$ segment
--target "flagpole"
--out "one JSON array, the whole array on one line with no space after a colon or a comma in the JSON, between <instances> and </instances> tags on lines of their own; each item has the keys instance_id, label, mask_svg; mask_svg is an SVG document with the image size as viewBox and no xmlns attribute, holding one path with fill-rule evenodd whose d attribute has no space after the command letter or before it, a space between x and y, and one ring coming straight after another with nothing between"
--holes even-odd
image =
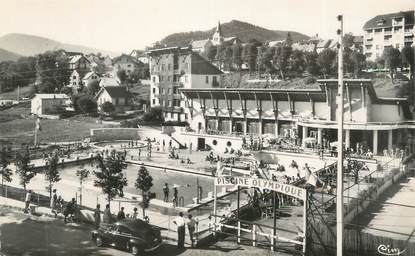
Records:
<instances>
[{"instance_id":1,"label":"flagpole","mask_svg":"<svg viewBox=\"0 0 415 256\"><path fill-rule=\"evenodd\" d=\"M338 153L337 166L337 188L336 194L337 198L336 207L336 221L337 219L336 228L336 242L337 256L343 256L343 232L344 228L343 211L343 145L343 124L344 112L343 83L343 16L338 14L337 18L340 24L340 28L337 32L339 36L339 40L338 63L338 107L337 111L338 125L338 138L337 149Z\"/></svg>"}]
</instances>

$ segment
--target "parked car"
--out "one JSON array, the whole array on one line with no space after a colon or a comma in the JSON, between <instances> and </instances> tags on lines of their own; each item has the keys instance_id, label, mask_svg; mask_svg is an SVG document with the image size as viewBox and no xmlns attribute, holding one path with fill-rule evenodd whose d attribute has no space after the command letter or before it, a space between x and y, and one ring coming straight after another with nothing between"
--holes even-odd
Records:
<instances>
[{"instance_id":1,"label":"parked car","mask_svg":"<svg viewBox=\"0 0 415 256\"><path fill-rule=\"evenodd\" d=\"M144 221L137 219L128 219L124 220L118 221L113 224L102 224L98 229L91 232L92 239L98 247L107 245L112 246L129 251L134 255L142 255L148 252L155 251L162 243L160 229L150 225Z\"/></svg>"}]
</instances>

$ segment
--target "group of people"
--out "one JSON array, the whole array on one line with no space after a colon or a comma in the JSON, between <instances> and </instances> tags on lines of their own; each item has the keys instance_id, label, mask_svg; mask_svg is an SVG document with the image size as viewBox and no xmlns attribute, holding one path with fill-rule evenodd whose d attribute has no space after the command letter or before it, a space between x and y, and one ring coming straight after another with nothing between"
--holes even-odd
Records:
<instances>
[{"instance_id":1,"label":"group of people","mask_svg":"<svg viewBox=\"0 0 415 256\"><path fill-rule=\"evenodd\" d=\"M129 214L125 214L124 207L121 207L119 212L117 213L116 218L117 221L122 220L127 218L134 219L138 219L138 210L135 206L131 215ZM109 204L107 204L103 212L102 223L106 224L110 224L113 223L114 219L111 213ZM98 229L101 223L101 211L100 204L97 204L97 205L94 211L94 223L96 228Z\"/></svg>"},{"instance_id":2,"label":"group of people","mask_svg":"<svg viewBox=\"0 0 415 256\"><path fill-rule=\"evenodd\" d=\"M194 247L194 233L196 229L196 225L197 223L193 218L191 214L189 214L187 220L184 216L182 212L179 213L179 214L173 222L177 227L178 241L177 245L178 249L184 249L185 236L186 232L186 225L188 228L188 230L191 243L191 246Z\"/></svg>"},{"instance_id":3,"label":"group of people","mask_svg":"<svg viewBox=\"0 0 415 256\"><path fill-rule=\"evenodd\" d=\"M177 207L179 203L178 196L178 190L177 186L173 186L173 200L172 198L173 206L176 207ZM168 183L165 183L163 187L163 193L164 197L163 201L166 202L170 201L169 200L170 189L169 188Z\"/></svg>"}]
</instances>

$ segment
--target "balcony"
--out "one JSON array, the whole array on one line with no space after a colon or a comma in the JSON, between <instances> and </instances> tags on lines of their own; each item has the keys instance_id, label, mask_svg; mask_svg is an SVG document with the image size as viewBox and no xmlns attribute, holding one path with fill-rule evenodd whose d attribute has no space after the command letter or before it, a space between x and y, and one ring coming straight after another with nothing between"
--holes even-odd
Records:
<instances>
[{"instance_id":1,"label":"balcony","mask_svg":"<svg viewBox=\"0 0 415 256\"><path fill-rule=\"evenodd\" d=\"M184 87L184 84L180 82L174 82L172 83L173 87L182 88Z\"/></svg>"},{"instance_id":2,"label":"balcony","mask_svg":"<svg viewBox=\"0 0 415 256\"><path fill-rule=\"evenodd\" d=\"M162 109L165 113L166 112L183 113L183 109L182 107L174 106L163 106Z\"/></svg>"},{"instance_id":3,"label":"balcony","mask_svg":"<svg viewBox=\"0 0 415 256\"><path fill-rule=\"evenodd\" d=\"M405 43L413 42L413 37L405 37L404 40Z\"/></svg>"},{"instance_id":4,"label":"balcony","mask_svg":"<svg viewBox=\"0 0 415 256\"><path fill-rule=\"evenodd\" d=\"M181 94L177 93L175 94L173 94L173 99L180 100L182 100L182 98Z\"/></svg>"},{"instance_id":5,"label":"balcony","mask_svg":"<svg viewBox=\"0 0 415 256\"><path fill-rule=\"evenodd\" d=\"M385 37L387 35L392 35L392 31L391 30L387 31L385 29L384 33Z\"/></svg>"}]
</instances>

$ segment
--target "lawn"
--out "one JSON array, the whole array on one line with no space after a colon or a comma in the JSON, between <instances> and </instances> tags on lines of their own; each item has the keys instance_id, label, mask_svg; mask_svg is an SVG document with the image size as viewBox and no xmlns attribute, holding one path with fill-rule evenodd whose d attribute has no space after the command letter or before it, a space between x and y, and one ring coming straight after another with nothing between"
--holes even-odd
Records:
<instances>
[{"instance_id":1,"label":"lawn","mask_svg":"<svg viewBox=\"0 0 415 256\"><path fill-rule=\"evenodd\" d=\"M80 140L90 135L90 129L94 128L109 127L108 125L104 125L96 122L97 118L79 116L75 116L70 118L58 120L41 119L41 125L42 129L38 133L38 141L43 142L68 141ZM0 111L0 143L13 143L17 144L28 143L34 143L34 138L35 118L29 115L31 109L27 106L19 106L4 111Z\"/></svg>"}]
</instances>

